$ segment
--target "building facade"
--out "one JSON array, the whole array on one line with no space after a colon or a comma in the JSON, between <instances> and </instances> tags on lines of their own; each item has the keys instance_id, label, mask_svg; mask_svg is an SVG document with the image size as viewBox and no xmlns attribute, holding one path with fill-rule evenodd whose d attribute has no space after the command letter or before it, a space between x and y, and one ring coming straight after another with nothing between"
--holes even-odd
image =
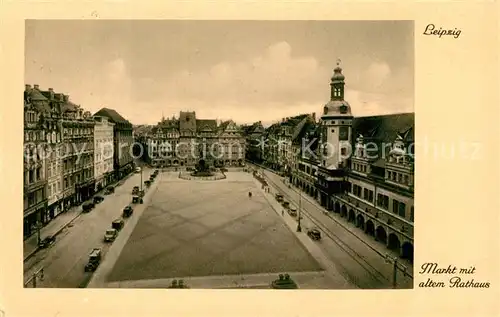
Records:
<instances>
[{"instance_id":1,"label":"building facade","mask_svg":"<svg viewBox=\"0 0 500 317\"><path fill-rule=\"evenodd\" d=\"M24 93L24 130L25 134L24 169L24 236L28 237L39 227L44 225L52 219L72 206L82 202L93 194L93 152L94 146L93 136L94 124L89 112L85 112L81 107L72 103L67 95L57 93L51 88L43 92L38 85L26 85Z\"/></svg>"},{"instance_id":2,"label":"building facade","mask_svg":"<svg viewBox=\"0 0 500 317\"><path fill-rule=\"evenodd\" d=\"M137 140L141 143L144 150L143 157L146 162L155 167L166 168L195 167L202 160L207 166L216 167L244 166L246 143L240 127L230 120L218 124L217 120L196 119L196 112L180 112L179 118L162 119L156 126L140 135Z\"/></svg>"},{"instance_id":3,"label":"building facade","mask_svg":"<svg viewBox=\"0 0 500 317\"><path fill-rule=\"evenodd\" d=\"M38 85L34 85L34 88L27 84L24 93L24 136L23 171L24 177L23 200L24 217L23 232L24 237L31 235L36 229L36 225L42 225L46 220L47 202L47 183L46 172L45 143L44 115L50 112L47 98L40 92Z\"/></svg>"},{"instance_id":4,"label":"building facade","mask_svg":"<svg viewBox=\"0 0 500 317\"><path fill-rule=\"evenodd\" d=\"M113 162L114 152L113 139L114 123L110 122L107 117L95 116L93 118L95 122L94 133L94 172L96 188L96 192L107 186L113 182L113 178L114 166Z\"/></svg>"},{"instance_id":5,"label":"building facade","mask_svg":"<svg viewBox=\"0 0 500 317\"><path fill-rule=\"evenodd\" d=\"M330 81L330 100L325 106L319 123L315 124L311 121L296 126L294 134L291 138L293 152L299 155L292 155L291 163L292 169L290 177L291 183L319 202L323 207L354 225L367 235L379 242L403 258L413 261L414 197L414 113L408 113L367 117L353 117L349 103L344 98L345 78L338 64ZM264 161L269 162L268 166L282 172L283 157L287 158L286 149L279 151L271 147L264 154ZM276 124L266 130L267 137L278 138L280 133L284 136L285 143L290 144L289 133L284 132Z\"/></svg>"},{"instance_id":6,"label":"building facade","mask_svg":"<svg viewBox=\"0 0 500 317\"><path fill-rule=\"evenodd\" d=\"M133 131L133 127L131 123L120 115L119 113L112 109L107 108L103 108L95 113L94 116L107 117L108 121L114 124L113 135L113 167L115 180L121 179L132 172L135 166L133 158L133 146L134 142Z\"/></svg>"},{"instance_id":7,"label":"building facade","mask_svg":"<svg viewBox=\"0 0 500 317\"><path fill-rule=\"evenodd\" d=\"M63 173L63 196L65 209L75 205L79 205L92 196L95 192L94 163L94 127L95 123L89 112L85 112L81 107L69 101L69 96L63 94L64 102L61 121L63 133L62 159Z\"/></svg>"}]
</instances>

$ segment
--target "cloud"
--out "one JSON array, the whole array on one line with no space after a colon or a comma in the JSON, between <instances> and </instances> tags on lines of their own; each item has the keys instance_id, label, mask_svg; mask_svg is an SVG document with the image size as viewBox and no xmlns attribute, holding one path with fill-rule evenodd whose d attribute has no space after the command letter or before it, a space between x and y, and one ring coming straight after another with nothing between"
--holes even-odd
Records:
<instances>
[{"instance_id":1,"label":"cloud","mask_svg":"<svg viewBox=\"0 0 500 317\"><path fill-rule=\"evenodd\" d=\"M279 42L268 47L262 54L240 61L222 61L203 69L191 70L187 69L170 74L166 79L160 80L156 78L137 78L132 76L125 60L121 58L108 61L101 66L102 72L96 73L91 82L93 95L77 96L82 104L95 105L94 111L103 106L114 108L125 117L135 123L157 123L163 114L167 117L174 115L178 116L179 111L195 111L198 117L205 118L232 119L240 123L275 120L303 113L316 113L319 119L324 104L328 102L330 94L329 79L332 74L332 70L320 65L313 56L294 56L292 48L287 42ZM354 115L359 116L388 114L398 112L413 111L413 97L405 94L404 89L413 78L409 76L409 69L393 71L385 61L376 61L363 66L348 67L347 83L345 97L350 104Z\"/></svg>"},{"instance_id":2,"label":"cloud","mask_svg":"<svg viewBox=\"0 0 500 317\"><path fill-rule=\"evenodd\" d=\"M295 57L291 55L292 50L288 42L281 42L270 46L263 54L244 61L231 63L223 62L217 64L206 70L201 70L196 72L184 71L172 75L165 85L166 95L173 99L190 103L202 100L208 103L222 104L229 103L237 103L242 107L255 107L262 110L270 105L281 109L292 104L297 104L311 100L311 96L317 96L318 103L322 98L318 85L322 84L324 96L324 88L328 86L317 73L327 73L317 65L319 64L314 57Z\"/></svg>"}]
</instances>

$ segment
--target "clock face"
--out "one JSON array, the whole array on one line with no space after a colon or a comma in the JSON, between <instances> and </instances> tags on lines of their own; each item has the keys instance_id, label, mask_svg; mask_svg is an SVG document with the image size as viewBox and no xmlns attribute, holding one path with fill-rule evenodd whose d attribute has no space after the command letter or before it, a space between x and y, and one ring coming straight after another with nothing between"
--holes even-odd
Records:
<instances>
[{"instance_id":1,"label":"clock face","mask_svg":"<svg viewBox=\"0 0 500 317\"><path fill-rule=\"evenodd\" d=\"M348 127L343 126L339 128L339 139L343 141L348 140L349 132Z\"/></svg>"}]
</instances>

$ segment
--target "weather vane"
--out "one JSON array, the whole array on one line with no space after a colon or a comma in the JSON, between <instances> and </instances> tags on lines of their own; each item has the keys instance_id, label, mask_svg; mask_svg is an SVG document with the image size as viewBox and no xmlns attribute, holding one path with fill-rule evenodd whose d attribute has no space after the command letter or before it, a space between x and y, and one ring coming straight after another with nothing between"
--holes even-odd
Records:
<instances>
[{"instance_id":1,"label":"weather vane","mask_svg":"<svg viewBox=\"0 0 500 317\"><path fill-rule=\"evenodd\" d=\"M340 62L341 62L340 58L337 58L337 66L340 66Z\"/></svg>"}]
</instances>

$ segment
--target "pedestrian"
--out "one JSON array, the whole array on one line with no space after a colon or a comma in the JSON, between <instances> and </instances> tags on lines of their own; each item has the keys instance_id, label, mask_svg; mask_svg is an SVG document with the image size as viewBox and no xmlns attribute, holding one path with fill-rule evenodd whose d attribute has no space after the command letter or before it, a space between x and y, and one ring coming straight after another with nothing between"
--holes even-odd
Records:
<instances>
[{"instance_id":1,"label":"pedestrian","mask_svg":"<svg viewBox=\"0 0 500 317\"><path fill-rule=\"evenodd\" d=\"M284 209L282 209L282 216L284 216Z\"/></svg>"}]
</instances>

